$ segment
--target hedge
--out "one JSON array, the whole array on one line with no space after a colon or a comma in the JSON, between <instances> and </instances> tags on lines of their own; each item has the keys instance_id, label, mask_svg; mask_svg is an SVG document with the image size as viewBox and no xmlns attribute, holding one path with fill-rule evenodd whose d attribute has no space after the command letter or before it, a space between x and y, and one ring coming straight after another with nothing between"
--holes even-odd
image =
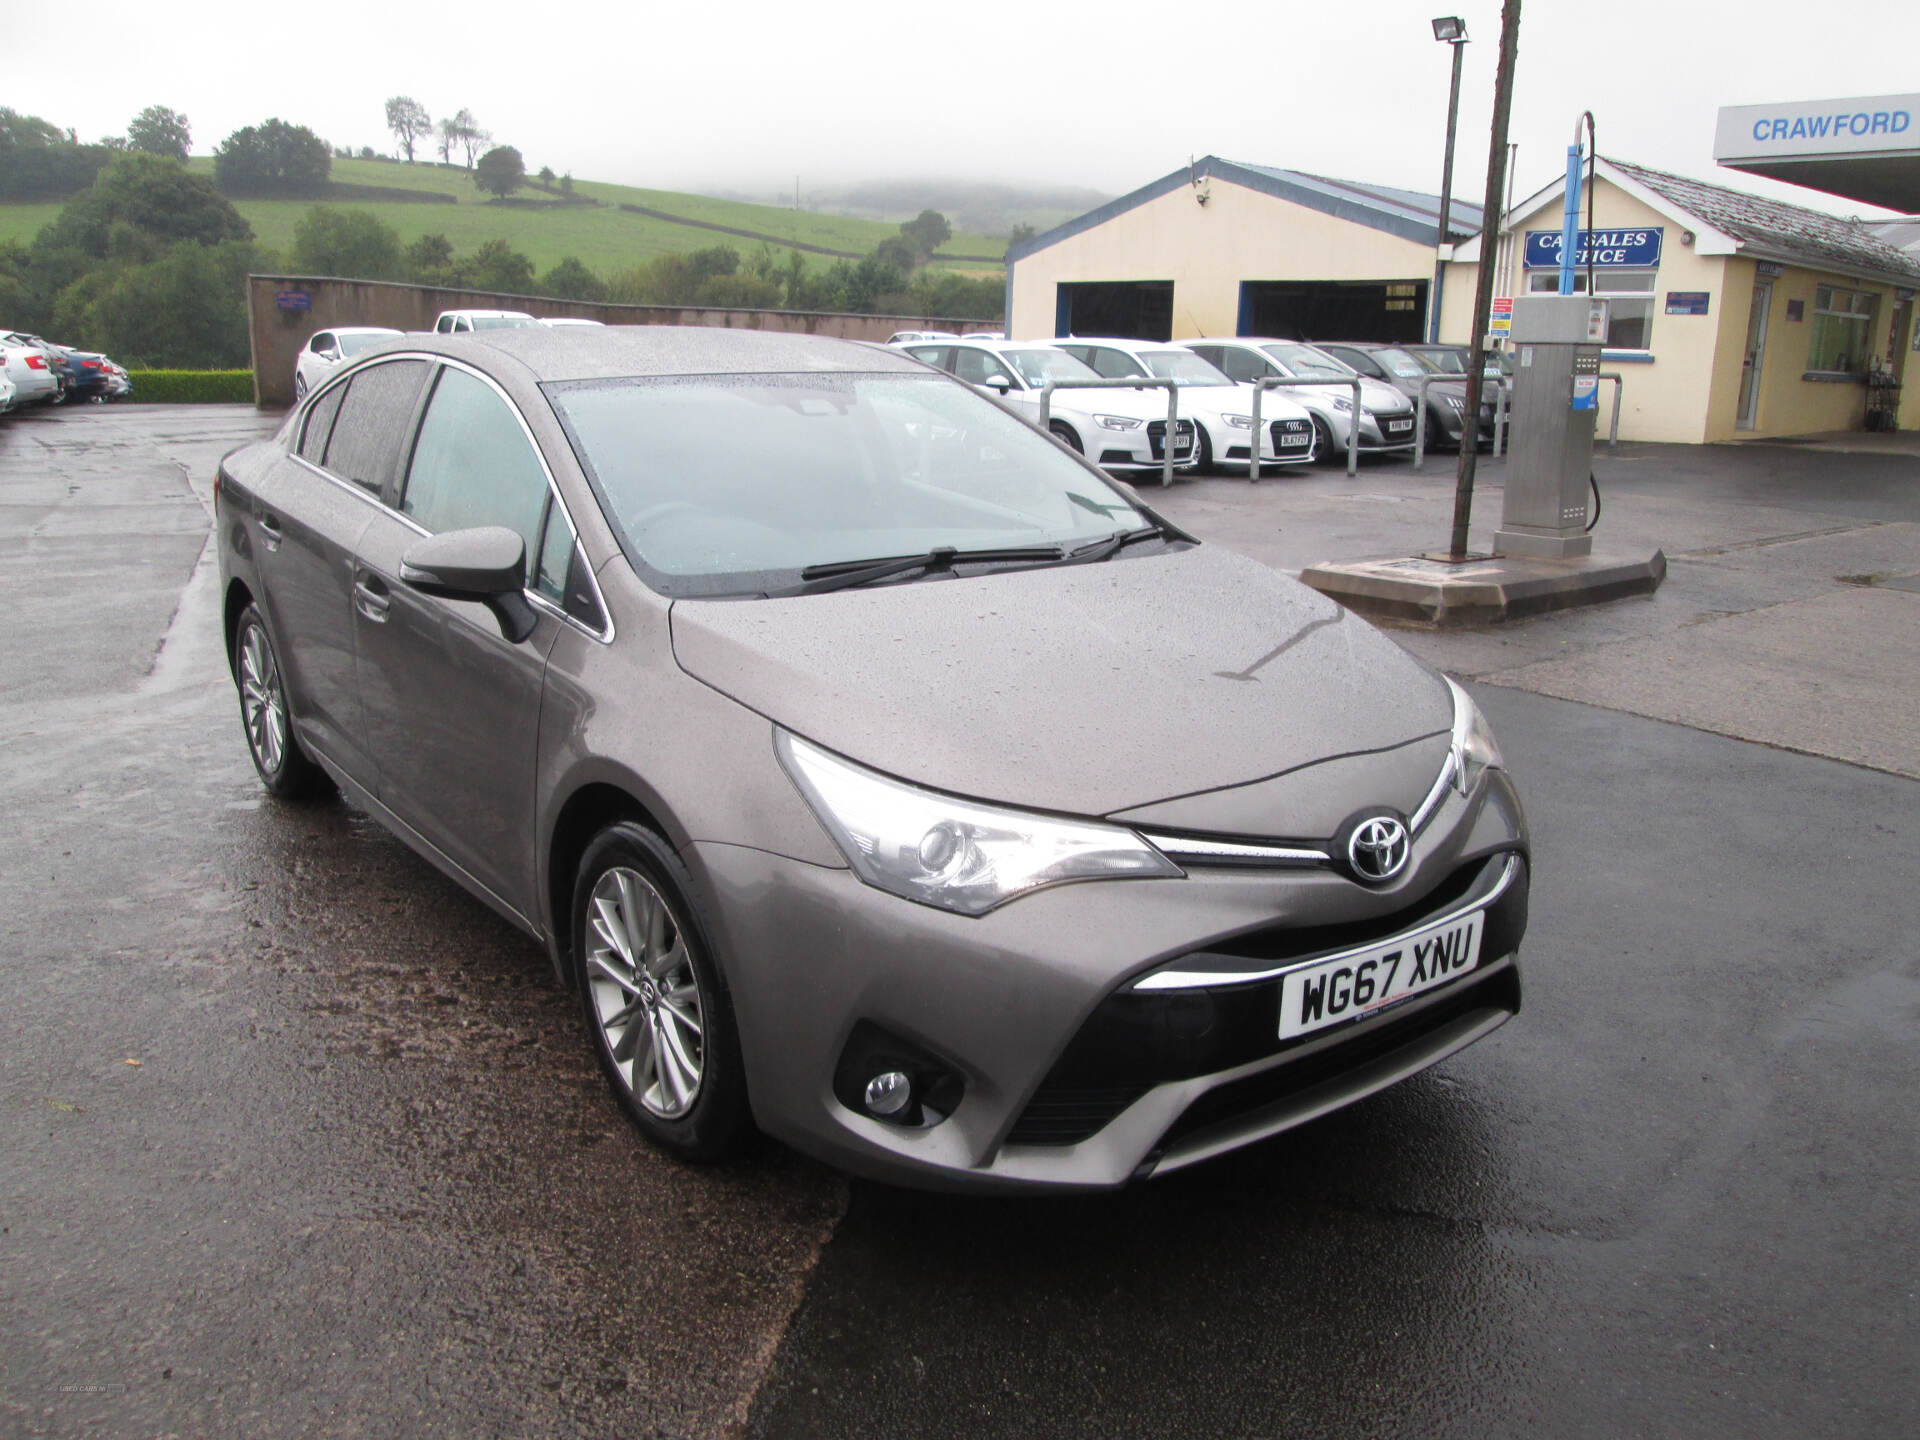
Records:
<instances>
[{"instance_id":1,"label":"hedge","mask_svg":"<svg viewBox=\"0 0 1920 1440\"><path fill-rule=\"evenodd\" d=\"M252 371L246 369L224 370L133 369L128 372L133 388L130 400L142 402L175 403L252 403L254 399Z\"/></svg>"}]
</instances>

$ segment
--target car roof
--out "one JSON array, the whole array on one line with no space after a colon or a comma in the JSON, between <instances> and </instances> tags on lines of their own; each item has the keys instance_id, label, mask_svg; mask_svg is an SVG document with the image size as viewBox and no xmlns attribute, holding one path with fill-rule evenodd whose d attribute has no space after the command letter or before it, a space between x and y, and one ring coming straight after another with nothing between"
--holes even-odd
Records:
<instances>
[{"instance_id":1,"label":"car roof","mask_svg":"<svg viewBox=\"0 0 1920 1440\"><path fill-rule=\"evenodd\" d=\"M406 333L390 327L370 326L330 326L325 328L326 332L337 335L348 334L400 335Z\"/></svg>"},{"instance_id":2,"label":"car roof","mask_svg":"<svg viewBox=\"0 0 1920 1440\"><path fill-rule=\"evenodd\" d=\"M924 364L886 347L824 337L719 327L609 326L564 334L544 326L460 334L409 336L405 349L483 363L491 355L517 361L536 381L553 381L665 376L816 372L925 374Z\"/></svg>"}]
</instances>

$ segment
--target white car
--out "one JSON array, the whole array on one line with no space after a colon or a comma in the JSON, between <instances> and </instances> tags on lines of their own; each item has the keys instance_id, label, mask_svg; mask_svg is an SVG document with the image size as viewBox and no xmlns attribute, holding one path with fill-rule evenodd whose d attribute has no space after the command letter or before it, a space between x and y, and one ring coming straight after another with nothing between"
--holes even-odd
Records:
<instances>
[{"instance_id":1,"label":"white car","mask_svg":"<svg viewBox=\"0 0 1920 1440\"><path fill-rule=\"evenodd\" d=\"M39 403L53 403L61 397L62 388L60 372L51 355L42 343L21 332L0 332L0 366L14 385L13 409Z\"/></svg>"},{"instance_id":2,"label":"white car","mask_svg":"<svg viewBox=\"0 0 1920 1440\"><path fill-rule=\"evenodd\" d=\"M404 332L384 327L338 327L316 333L302 350L297 360L294 387L296 399L302 398L331 375L335 368L384 340L401 336Z\"/></svg>"},{"instance_id":3,"label":"white car","mask_svg":"<svg viewBox=\"0 0 1920 1440\"><path fill-rule=\"evenodd\" d=\"M1059 441L1105 468L1121 471L1156 471L1162 469L1168 399L1161 389L1057 389L1050 399L1048 429ZM1037 426L1042 388L1052 381L1102 379L1090 367L1049 342L980 341L969 339L902 346L913 358L953 374ZM1175 466L1190 467L1197 455L1192 419L1179 417L1173 453Z\"/></svg>"},{"instance_id":4,"label":"white car","mask_svg":"<svg viewBox=\"0 0 1920 1440\"><path fill-rule=\"evenodd\" d=\"M467 333L483 330L532 327L541 323L530 314L518 311L479 309L458 309L441 312L435 321L434 332L441 334Z\"/></svg>"},{"instance_id":5,"label":"white car","mask_svg":"<svg viewBox=\"0 0 1920 1440\"><path fill-rule=\"evenodd\" d=\"M551 328L585 327L604 328L604 323L596 320L578 317L541 317L539 324Z\"/></svg>"},{"instance_id":6,"label":"white car","mask_svg":"<svg viewBox=\"0 0 1920 1440\"><path fill-rule=\"evenodd\" d=\"M1351 380L1358 374L1338 359L1304 342L1245 336L1237 339L1196 339L1177 342L1225 372L1235 383L1246 384L1267 377ZM1414 445L1415 415L1412 403L1399 391L1379 381L1361 378L1361 414L1356 446L1362 454L1410 450ZM1323 458L1344 457L1350 428L1352 393L1346 388L1323 386L1279 390L1280 394L1307 410L1313 418Z\"/></svg>"},{"instance_id":7,"label":"white car","mask_svg":"<svg viewBox=\"0 0 1920 1440\"><path fill-rule=\"evenodd\" d=\"M3 415L12 409L16 393L16 389L12 381L4 372L0 370L0 415Z\"/></svg>"},{"instance_id":8,"label":"white car","mask_svg":"<svg viewBox=\"0 0 1920 1440\"><path fill-rule=\"evenodd\" d=\"M1252 418L1249 392L1192 351L1167 343L1123 339L1060 337L1052 343L1084 362L1103 377L1126 378L1145 376L1173 380L1179 387L1178 410L1198 423L1198 469L1208 471L1218 462L1249 459ZM1309 411L1271 391L1262 400L1261 463L1299 464L1311 461L1317 452L1315 428Z\"/></svg>"},{"instance_id":9,"label":"white car","mask_svg":"<svg viewBox=\"0 0 1920 1440\"><path fill-rule=\"evenodd\" d=\"M959 339L954 332L909 330L893 333L885 343L891 346L902 346L914 343Z\"/></svg>"}]
</instances>

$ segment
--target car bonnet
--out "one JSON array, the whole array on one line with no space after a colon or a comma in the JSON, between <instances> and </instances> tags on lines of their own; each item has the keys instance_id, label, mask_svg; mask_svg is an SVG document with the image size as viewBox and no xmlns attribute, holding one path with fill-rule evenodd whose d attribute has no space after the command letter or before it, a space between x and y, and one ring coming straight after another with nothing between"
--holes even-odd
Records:
<instances>
[{"instance_id":1,"label":"car bonnet","mask_svg":"<svg viewBox=\"0 0 1920 1440\"><path fill-rule=\"evenodd\" d=\"M1067 813L1107 814L1205 790L1249 784L1334 757L1389 749L1449 729L1452 704L1444 683L1375 629L1299 583L1219 547L770 600L678 600L671 609L675 658L688 673L793 731L875 769L954 794Z\"/></svg>"}]
</instances>

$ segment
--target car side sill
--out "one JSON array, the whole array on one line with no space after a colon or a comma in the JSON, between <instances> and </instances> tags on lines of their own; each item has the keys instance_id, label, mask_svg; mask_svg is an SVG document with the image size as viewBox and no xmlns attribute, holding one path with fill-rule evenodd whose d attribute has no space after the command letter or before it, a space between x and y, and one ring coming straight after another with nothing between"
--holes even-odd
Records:
<instances>
[{"instance_id":1,"label":"car side sill","mask_svg":"<svg viewBox=\"0 0 1920 1440\"><path fill-rule=\"evenodd\" d=\"M418 854L490 908L545 947L549 938L536 924L432 844L349 776L306 737L301 736L302 745L323 767L351 802L370 814Z\"/></svg>"}]
</instances>

